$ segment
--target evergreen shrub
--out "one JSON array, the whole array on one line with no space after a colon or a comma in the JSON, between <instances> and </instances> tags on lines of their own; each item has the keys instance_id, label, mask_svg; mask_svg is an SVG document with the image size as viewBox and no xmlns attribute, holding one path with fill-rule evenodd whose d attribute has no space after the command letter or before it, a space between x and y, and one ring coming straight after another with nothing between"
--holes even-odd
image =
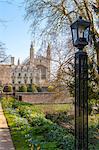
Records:
<instances>
[{"instance_id":1,"label":"evergreen shrub","mask_svg":"<svg viewBox=\"0 0 99 150\"><path fill-rule=\"evenodd\" d=\"M3 89L3 92L12 92L12 86L10 85L5 85Z\"/></svg>"},{"instance_id":2,"label":"evergreen shrub","mask_svg":"<svg viewBox=\"0 0 99 150\"><path fill-rule=\"evenodd\" d=\"M43 91L41 87L37 86L37 90L38 92L42 92Z\"/></svg>"},{"instance_id":3,"label":"evergreen shrub","mask_svg":"<svg viewBox=\"0 0 99 150\"><path fill-rule=\"evenodd\" d=\"M23 85L19 87L19 92L27 92L27 86L25 85Z\"/></svg>"},{"instance_id":4,"label":"evergreen shrub","mask_svg":"<svg viewBox=\"0 0 99 150\"><path fill-rule=\"evenodd\" d=\"M54 86L48 86L48 92L54 92Z\"/></svg>"},{"instance_id":5,"label":"evergreen shrub","mask_svg":"<svg viewBox=\"0 0 99 150\"><path fill-rule=\"evenodd\" d=\"M36 85L34 83L32 86L32 91L33 93L38 92L37 89Z\"/></svg>"},{"instance_id":6,"label":"evergreen shrub","mask_svg":"<svg viewBox=\"0 0 99 150\"><path fill-rule=\"evenodd\" d=\"M27 92L32 92L32 87L33 86L29 85L27 87Z\"/></svg>"}]
</instances>

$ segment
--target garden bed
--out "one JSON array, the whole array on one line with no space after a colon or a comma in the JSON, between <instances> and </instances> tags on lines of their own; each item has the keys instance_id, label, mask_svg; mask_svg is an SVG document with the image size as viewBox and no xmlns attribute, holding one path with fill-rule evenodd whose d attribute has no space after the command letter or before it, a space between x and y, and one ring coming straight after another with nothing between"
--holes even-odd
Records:
<instances>
[{"instance_id":1,"label":"garden bed","mask_svg":"<svg viewBox=\"0 0 99 150\"><path fill-rule=\"evenodd\" d=\"M16 150L22 150L24 147L24 150L34 150L34 148L40 150L73 150L74 148L74 127L73 129L74 124L74 120L73 116L68 115L71 109L72 109L72 105L68 104L64 104L44 105L34 105L22 102L20 102L12 98L7 99L7 101L4 97L2 100L2 104L6 118L7 118L8 124L10 128L12 139ZM98 121L95 117L94 119L90 118L89 121L89 150L98 150L98 137L97 133L98 129Z\"/></svg>"}]
</instances>

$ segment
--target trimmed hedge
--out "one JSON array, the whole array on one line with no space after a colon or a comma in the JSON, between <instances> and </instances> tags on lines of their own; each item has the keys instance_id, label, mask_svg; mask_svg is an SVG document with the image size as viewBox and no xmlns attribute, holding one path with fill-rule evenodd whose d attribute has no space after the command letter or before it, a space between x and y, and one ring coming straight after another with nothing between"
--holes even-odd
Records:
<instances>
[{"instance_id":1,"label":"trimmed hedge","mask_svg":"<svg viewBox=\"0 0 99 150\"><path fill-rule=\"evenodd\" d=\"M48 86L48 92L54 92L54 86Z\"/></svg>"},{"instance_id":2,"label":"trimmed hedge","mask_svg":"<svg viewBox=\"0 0 99 150\"><path fill-rule=\"evenodd\" d=\"M32 87L32 91L33 93L38 92L36 87L37 86L33 84Z\"/></svg>"},{"instance_id":3,"label":"trimmed hedge","mask_svg":"<svg viewBox=\"0 0 99 150\"><path fill-rule=\"evenodd\" d=\"M29 85L27 87L27 92L32 92L32 87L33 86Z\"/></svg>"},{"instance_id":4,"label":"trimmed hedge","mask_svg":"<svg viewBox=\"0 0 99 150\"><path fill-rule=\"evenodd\" d=\"M4 85L3 92L12 92L12 86L10 85L6 85L5 87Z\"/></svg>"},{"instance_id":5,"label":"trimmed hedge","mask_svg":"<svg viewBox=\"0 0 99 150\"><path fill-rule=\"evenodd\" d=\"M27 86L25 85L23 85L19 87L19 92L27 92Z\"/></svg>"}]
</instances>

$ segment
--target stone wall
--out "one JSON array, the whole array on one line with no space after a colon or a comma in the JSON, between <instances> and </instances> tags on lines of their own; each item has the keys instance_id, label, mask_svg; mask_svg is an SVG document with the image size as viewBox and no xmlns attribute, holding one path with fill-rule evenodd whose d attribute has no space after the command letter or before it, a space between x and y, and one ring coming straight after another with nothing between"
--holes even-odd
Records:
<instances>
[{"instance_id":1,"label":"stone wall","mask_svg":"<svg viewBox=\"0 0 99 150\"><path fill-rule=\"evenodd\" d=\"M0 84L10 84L11 82L11 65L0 65Z\"/></svg>"},{"instance_id":2,"label":"stone wall","mask_svg":"<svg viewBox=\"0 0 99 150\"><path fill-rule=\"evenodd\" d=\"M64 99L60 98L62 99L58 98L57 99L55 93L47 93L49 92L45 93L25 93L17 92L16 95L19 100L20 96L22 99L22 101L31 103L35 104L33 103L38 104L40 104L47 103L45 104L50 103L69 103L73 102L73 98L69 97L67 97Z\"/></svg>"}]
</instances>

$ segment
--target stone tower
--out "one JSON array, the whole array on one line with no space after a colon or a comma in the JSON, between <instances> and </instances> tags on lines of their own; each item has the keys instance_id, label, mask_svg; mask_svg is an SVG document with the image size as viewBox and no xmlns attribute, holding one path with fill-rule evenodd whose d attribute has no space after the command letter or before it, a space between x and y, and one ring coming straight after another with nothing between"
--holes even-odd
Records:
<instances>
[{"instance_id":1,"label":"stone tower","mask_svg":"<svg viewBox=\"0 0 99 150\"><path fill-rule=\"evenodd\" d=\"M17 65L20 65L20 59L18 59Z\"/></svg>"},{"instance_id":2,"label":"stone tower","mask_svg":"<svg viewBox=\"0 0 99 150\"><path fill-rule=\"evenodd\" d=\"M51 48L50 43L48 43L47 52L47 57L46 55L47 61L48 65L47 63L48 67L48 79L50 79L50 67L51 55Z\"/></svg>"},{"instance_id":3,"label":"stone tower","mask_svg":"<svg viewBox=\"0 0 99 150\"><path fill-rule=\"evenodd\" d=\"M33 65L34 63L34 49L33 42L31 42L30 51L30 65Z\"/></svg>"}]
</instances>

